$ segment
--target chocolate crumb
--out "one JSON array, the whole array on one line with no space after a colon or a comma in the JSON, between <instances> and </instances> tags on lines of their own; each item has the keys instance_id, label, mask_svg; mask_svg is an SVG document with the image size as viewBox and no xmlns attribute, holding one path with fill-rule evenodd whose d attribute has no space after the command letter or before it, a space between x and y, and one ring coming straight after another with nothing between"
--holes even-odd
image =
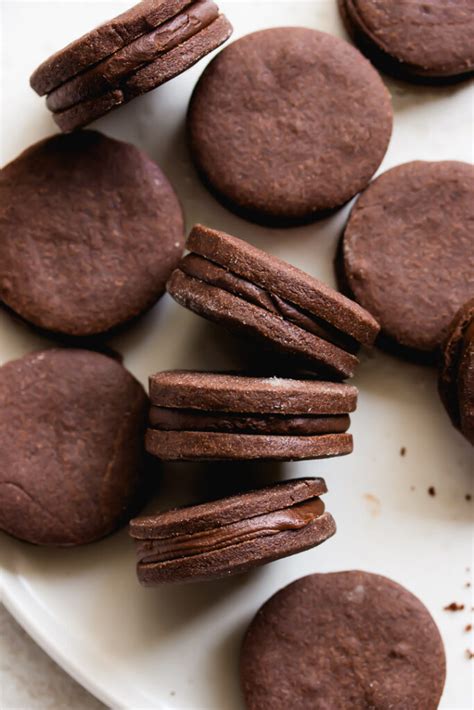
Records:
<instances>
[{"instance_id":1,"label":"chocolate crumb","mask_svg":"<svg viewBox=\"0 0 474 710\"><path fill-rule=\"evenodd\" d=\"M466 649L466 656L468 660L470 660L474 658L474 652L469 649Z\"/></svg>"},{"instance_id":2,"label":"chocolate crumb","mask_svg":"<svg viewBox=\"0 0 474 710\"><path fill-rule=\"evenodd\" d=\"M471 582L466 582L465 586L466 588L470 588L471 586Z\"/></svg>"},{"instance_id":3,"label":"chocolate crumb","mask_svg":"<svg viewBox=\"0 0 474 710\"><path fill-rule=\"evenodd\" d=\"M454 612L464 610L465 606L462 604L455 602L451 602L451 603L444 607L443 609L447 611L450 611Z\"/></svg>"},{"instance_id":4,"label":"chocolate crumb","mask_svg":"<svg viewBox=\"0 0 474 710\"><path fill-rule=\"evenodd\" d=\"M401 447L400 452L400 456L404 457L406 454L406 447Z\"/></svg>"},{"instance_id":5,"label":"chocolate crumb","mask_svg":"<svg viewBox=\"0 0 474 710\"><path fill-rule=\"evenodd\" d=\"M471 501L472 499L472 495L470 494L466 494L465 497L466 501Z\"/></svg>"},{"instance_id":6,"label":"chocolate crumb","mask_svg":"<svg viewBox=\"0 0 474 710\"><path fill-rule=\"evenodd\" d=\"M466 632L470 632L472 629L472 624L467 624L464 629Z\"/></svg>"},{"instance_id":7,"label":"chocolate crumb","mask_svg":"<svg viewBox=\"0 0 474 710\"><path fill-rule=\"evenodd\" d=\"M430 496L434 497L436 495L436 491L434 486L430 486L428 489L428 492Z\"/></svg>"}]
</instances>

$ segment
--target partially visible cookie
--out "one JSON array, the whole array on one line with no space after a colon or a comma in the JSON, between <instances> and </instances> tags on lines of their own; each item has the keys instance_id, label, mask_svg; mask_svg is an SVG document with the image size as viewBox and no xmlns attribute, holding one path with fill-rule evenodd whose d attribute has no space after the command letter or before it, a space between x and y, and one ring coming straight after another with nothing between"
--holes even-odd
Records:
<instances>
[{"instance_id":1,"label":"partially visible cookie","mask_svg":"<svg viewBox=\"0 0 474 710\"><path fill-rule=\"evenodd\" d=\"M183 258L167 283L167 290L178 303L203 316L263 343L311 371L319 374L322 379L343 379L353 375L358 360L355 354L360 344L371 346L380 328L374 318L357 304L301 270L230 235L196 224L188 237L187 246L191 253Z\"/></svg>"},{"instance_id":2,"label":"partially visible cookie","mask_svg":"<svg viewBox=\"0 0 474 710\"><path fill-rule=\"evenodd\" d=\"M454 426L460 430L470 443L474 445L474 297L460 309L450 326L448 336L442 350L438 384L441 398Z\"/></svg>"},{"instance_id":3,"label":"partially visible cookie","mask_svg":"<svg viewBox=\"0 0 474 710\"><path fill-rule=\"evenodd\" d=\"M244 36L220 52L206 68L195 89L189 107L187 125L191 154L199 172L213 192L226 206L251 220L281 226L308 221L338 208L366 186L385 154L392 130L392 110L390 97L378 74L358 51L339 38L308 28L287 27L267 29Z\"/></svg>"},{"instance_id":4,"label":"partially visible cookie","mask_svg":"<svg viewBox=\"0 0 474 710\"><path fill-rule=\"evenodd\" d=\"M326 511L320 496L328 491L322 478L305 478L290 481L211 502L172 510L134 519L130 523L129 532L135 542L137 555L137 576L143 586L155 586L163 583L201 581L230 576L319 545L336 532L335 520Z\"/></svg>"},{"instance_id":5,"label":"partially visible cookie","mask_svg":"<svg viewBox=\"0 0 474 710\"><path fill-rule=\"evenodd\" d=\"M339 273L341 286L377 319L383 329L381 342L392 347L399 353L412 355L427 360L433 360L446 336L450 323L456 312L474 294L474 238L472 227L474 220L474 167L466 163L454 161L427 162L415 161L392 168L373 181L355 203L345 229L339 253Z\"/></svg>"},{"instance_id":6,"label":"partially visible cookie","mask_svg":"<svg viewBox=\"0 0 474 710\"><path fill-rule=\"evenodd\" d=\"M444 687L446 667L443 643L436 625L425 606L410 592L387 578L365 572L352 571L327 574L315 574L299 579L278 592L263 605L248 628L241 650L241 681L247 710L347 710L389 710L436 710Z\"/></svg>"},{"instance_id":7,"label":"partially visible cookie","mask_svg":"<svg viewBox=\"0 0 474 710\"><path fill-rule=\"evenodd\" d=\"M4 168L0 174L0 299L24 319L45 330L76 336L87 336L107 331L132 319L151 307L163 294L166 281L180 259L184 247L183 216L177 196L159 167L145 154L133 146L92 131L84 131L68 136L54 136L32 146Z\"/></svg>"},{"instance_id":8,"label":"partially visible cookie","mask_svg":"<svg viewBox=\"0 0 474 710\"><path fill-rule=\"evenodd\" d=\"M127 522L143 503L146 490L143 442L148 400L142 386L117 361L98 353L84 350L54 349L28 355L0 367L0 528L11 535L35 544L69 546L92 542L110 533Z\"/></svg>"},{"instance_id":9,"label":"partially visible cookie","mask_svg":"<svg viewBox=\"0 0 474 710\"><path fill-rule=\"evenodd\" d=\"M347 30L358 46L371 61L383 70L398 77L413 81L453 80L463 79L472 74L474 67L474 6L471 0L456 0L452 2L427 2L423 0L411 0L407 2L395 2L391 0L338 0L341 15Z\"/></svg>"}]
</instances>

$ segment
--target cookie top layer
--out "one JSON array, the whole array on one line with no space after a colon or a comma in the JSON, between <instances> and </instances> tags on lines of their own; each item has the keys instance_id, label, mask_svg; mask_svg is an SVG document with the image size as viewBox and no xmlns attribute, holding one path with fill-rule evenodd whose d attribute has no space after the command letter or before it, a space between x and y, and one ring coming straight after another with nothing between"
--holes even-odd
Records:
<instances>
[{"instance_id":1,"label":"cookie top layer","mask_svg":"<svg viewBox=\"0 0 474 710\"><path fill-rule=\"evenodd\" d=\"M190 534L227 525L257 516L283 509L328 492L325 482L322 478L302 478L283 482L264 488L197 505L174 509L164 512L133 519L130 523L130 535L137 539L162 538L177 534Z\"/></svg>"},{"instance_id":2,"label":"cookie top layer","mask_svg":"<svg viewBox=\"0 0 474 710\"><path fill-rule=\"evenodd\" d=\"M387 339L411 351L432 355L444 340L451 320L458 309L474 292L474 242L472 228L474 217L474 167L466 163L453 161L433 162L415 161L398 166L381 175L364 191L353 209L344 232L341 254L345 279L351 294L378 320Z\"/></svg>"},{"instance_id":3,"label":"cookie top layer","mask_svg":"<svg viewBox=\"0 0 474 710\"><path fill-rule=\"evenodd\" d=\"M115 360L94 352L82 350L54 349L31 354L0 367L0 455L2 462L0 477L0 528L12 535L32 543L50 545L75 545L94 541L115 530L137 511L144 494L143 441L148 401L142 386Z\"/></svg>"},{"instance_id":4,"label":"cookie top layer","mask_svg":"<svg viewBox=\"0 0 474 710\"><path fill-rule=\"evenodd\" d=\"M263 605L249 627L241 650L241 680L247 708L251 710L282 710L289 707L299 710L310 708L422 708L426 710L437 710L445 679L445 653L439 632L429 613L420 601L404 588L384 577L359 571L328 574L316 574L301 578L278 592Z\"/></svg>"},{"instance_id":5,"label":"cookie top layer","mask_svg":"<svg viewBox=\"0 0 474 710\"><path fill-rule=\"evenodd\" d=\"M200 255L278 296L282 297L295 304L310 314L322 319L363 345L372 345L379 331L379 325L372 315L360 306L317 279L299 269L276 257L263 251L244 241L228 234L198 224L194 226L187 240L187 248L192 252Z\"/></svg>"},{"instance_id":6,"label":"cookie top layer","mask_svg":"<svg viewBox=\"0 0 474 710\"><path fill-rule=\"evenodd\" d=\"M456 0L456 2L427 2L423 0L412 0L401 2L390 0L339 0L343 12L357 43L372 57L377 58L370 50L375 49L393 60L389 67L415 75L429 77L450 77L470 73L474 68L474 46L472 39L474 32L474 6L471 0ZM384 57L380 56L383 65L383 61Z\"/></svg>"},{"instance_id":7,"label":"cookie top layer","mask_svg":"<svg viewBox=\"0 0 474 710\"><path fill-rule=\"evenodd\" d=\"M40 95L44 95L78 74L122 48L140 36L150 31L172 17L185 7L190 4L192 0L144 0L120 15L100 25L54 54L42 63L34 72L30 78L30 86Z\"/></svg>"},{"instance_id":8,"label":"cookie top layer","mask_svg":"<svg viewBox=\"0 0 474 710\"><path fill-rule=\"evenodd\" d=\"M357 389L350 385L312 380L296 380L274 377L262 378L222 373L196 372L176 370L158 373L150 377L150 396L152 403L164 407L179 408L223 412L276 414L282 415L301 414L311 415L324 414L345 414L355 410L357 401Z\"/></svg>"},{"instance_id":9,"label":"cookie top layer","mask_svg":"<svg viewBox=\"0 0 474 710\"><path fill-rule=\"evenodd\" d=\"M143 153L133 146L91 131L86 131L67 136L54 136L32 146L2 170L0 176L0 298L23 318L44 329L72 335L89 335L106 331L135 317L153 305L162 294L168 277L180 258L184 245L182 212L176 195L160 168Z\"/></svg>"},{"instance_id":10,"label":"cookie top layer","mask_svg":"<svg viewBox=\"0 0 474 710\"><path fill-rule=\"evenodd\" d=\"M281 224L306 221L340 206L365 187L384 156L392 130L392 109L389 95L377 73L363 56L347 43L333 36L306 28L275 28L249 34L228 46L206 68L192 96L187 121L192 156L199 171L211 188L224 203L253 220Z\"/></svg>"},{"instance_id":11,"label":"cookie top layer","mask_svg":"<svg viewBox=\"0 0 474 710\"><path fill-rule=\"evenodd\" d=\"M459 310L449 328L449 333L443 348L438 384L441 398L454 425L460 430L474 446L474 299L472 299Z\"/></svg>"}]
</instances>

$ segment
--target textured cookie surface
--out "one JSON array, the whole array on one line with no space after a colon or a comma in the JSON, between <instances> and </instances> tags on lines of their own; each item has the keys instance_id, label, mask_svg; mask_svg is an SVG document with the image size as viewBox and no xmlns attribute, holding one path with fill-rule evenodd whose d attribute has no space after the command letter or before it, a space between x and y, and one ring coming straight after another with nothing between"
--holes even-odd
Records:
<instances>
[{"instance_id":1,"label":"textured cookie surface","mask_svg":"<svg viewBox=\"0 0 474 710\"><path fill-rule=\"evenodd\" d=\"M352 571L329 574L316 574L301 578L278 592L265 603L252 622L244 639L241 654L241 681L247 708L251 710L285 710L290 707L298 710L340 708L386 710L437 710L445 679L445 658L443 644L438 630L428 611L418 599L401 586L384 577L363 572Z\"/></svg>"},{"instance_id":2,"label":"textured cookie surface","mask_svg":"<svg viewBox=\"0 0 474 710\"><path fill-rule=\"evenodd\" d=\"M127 321L151 307L163 293L167 278L179 260L184 245L182 212L176 194L158 166L134 146L114 140L95 132L86 131L67 136L55 136L32 146L2 170L0 176L0 298L23 318L44 329L74 335L88 335L106 331Z\"/></svg>"},{"instance_id":3,"label":"textured cookie surface","mask_svg":"<svg viewBox=\"0 0 474 710\"><path fill-rule=\"evenodd\" d=\"M383 69L406 78L415 77L436 78L465 76L474 70L474 46L472 40L474 29L474 5L471 0L457 0L453 2L427 2L423 0L412 0L404 2L394 2L390 0L338 0L341 14L349 32L363 52Z\"/></svg>"},{"instance_id":4,"label":"textured cookie surface","mask_svg":"<svg viewBox=\"0 0 474 710\"><path fill-rule=\"evenodd\" d=\"M100 25L54 54L43 62L35 71L30 78L30 83L32 87L38 94L42 95L51 91L71 78L117 51L135 39L156 27L190 4L191 0L144 0L120 15Z\"/></svg>"},{"instance_id":5,"label":"textured cookie surface","mask_svg":"<svg viewBox=\"0 0 474 710\"><path fill-rule=\"evenodd\" d=\"M454 426L458 428L474 446L474 299L470 299L457 313L450 326L447 338L442 351L438 385L441 398Z\"/></svg>"},{"instance_id":6,"label":"textured cookie surface","mask_svg":"<svg viewBox=\"0 0 474 710\"><path fill-rule=\"evenodd\" d=\"M294 480L208 503L173 510L131 520L130 535L135 539L137 554L137 575L142 584L150 586L166 582L177 582L213 579L238 573L280 558L316 546L335 533L335 522L324 509L324 505L319 496L327 491L323 479L295 479Z\"/></svg>"},{"instance_id":7,"label":"textured cookie surface","mask_svg":"<svg viewBox=\"0 0 474 710\"><path fill-rule=\"evenodd\" d=\"M456 312L474 293L474 237L472 229L474 218L474 167L468 164L454 161L434 162L415 161L395 167L377 178L363 193L353 209L346 227L340 253L346 285L358 302L371 312L380 324L385 338L404 349L431 357L444 340L450 323Z\"/></svg>"},{"instance_id":8,"label":"textured cookie surface","mask_svg":"<svg viewBox=\"0 0 474 710\"><path fill-rule=\"evenodd\" d=\"M279 224L305 221L342 205L365 186L383 158L391 135L392 113L389 95L377 73L359 52L342 40L311 29L299 28L275 28L254 33L241 38L222 51L207 67L192 96L188 116L188 131L192 156L199 171L218 197L233 209L254 220Z\"/></svg>"},{"instance_id":9,"label":"textured cookie surface","mask_svg":"<svg viewBox=\"0 0 474 710\"><path fill-rule=\"evenodd\" d=\"M97 353L82 350L54 349L29 355L0 367L0 455L2 463L0 475L0 528L14 536L33 543L51 545L75 545L90 542L102 537L126 522L142 502L145 485L143 461L143 440L148 399L141 385L116 361Z\"/></svg>"}]
</instances>

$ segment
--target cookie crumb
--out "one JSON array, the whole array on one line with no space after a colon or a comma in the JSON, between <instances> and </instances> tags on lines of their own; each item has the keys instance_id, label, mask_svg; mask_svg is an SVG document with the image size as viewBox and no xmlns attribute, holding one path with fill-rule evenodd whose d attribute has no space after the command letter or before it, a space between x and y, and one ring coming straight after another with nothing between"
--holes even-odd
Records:
<instances>
[{"instance_id":1,"label":"cookie crumb","mask_svg":"<svg viewBox=\"0 0 474 710\"><path fill-rule=\"evenodd\" d=\"M465 653L468 660L470 660L474 658L474 652L467 648Z\"/></svg>"},{"instance_id":2,"label":"cookie crumb","mask_svg":"<svg viewBox=\"0 0 474 710\"><path fill-rule=\"evenodd\" d=\"M404 457L406 454L406 446L405 448L404 446L400 448L400 456Z\"/></svg>"},{"instance_id":3,"label":"cookie crumb","mask_svg":"<svg viewBox=\"0 0 474 710\"><path fill-rule=\"evenodd\" d=\"M412 485L411 487L410 485L410 490L413 491L417 490L414 488L416 487Z\"/></svg>"},{"instance_id":4,"label":"cookie crumb","mask_svg":"<svg viewBox=\"0 0 474 710\"><path fill-rule=\"evenodd\" d=\"M470 632L472 629L472 624L467 624L465 627L465 632Z\"/></svg>"},{"instance_id":5,"label":"cookie crumb","mask_svg":"<svg viewBox=\"0 0 474 710\"><path fill-rule=\"evenodd\" d=\"M470 494L466 494L465 496L465 500L467 501L471 501L472 499L472 495Z\"/></svg>"},{"instance_id":6,"label":"cookie crumb","mask_svg":"<svg viewBox=\"0 0 474 710\"><path fill-rule=\"evenodd\" d=\"M470 588L471 586L471 582L466 582L465 585L466 588Z\"/></svg>"},{"instance_id":7,"label":"cookie crumb","mask_svg":"<svg viewBox=\"0 0 474 710\"><path fill-rule=\"evenodd\" d=\"M428 494L433 497L436 495L436 491L434 486L430 486L428 489Z\"/></svg>"},{"instance_id":8,"label":"cookie crumb","mask_svg":"<svg viewBox=\"0 0 474 710\"><path fill-rule=\"evenodd\" d=\"M466 605L455 602L451 602L451 603L444 607L443 608L444 610L449 611L455 612L459 611L464 610L465 606Z\"/></svg>"}]
</instances>

